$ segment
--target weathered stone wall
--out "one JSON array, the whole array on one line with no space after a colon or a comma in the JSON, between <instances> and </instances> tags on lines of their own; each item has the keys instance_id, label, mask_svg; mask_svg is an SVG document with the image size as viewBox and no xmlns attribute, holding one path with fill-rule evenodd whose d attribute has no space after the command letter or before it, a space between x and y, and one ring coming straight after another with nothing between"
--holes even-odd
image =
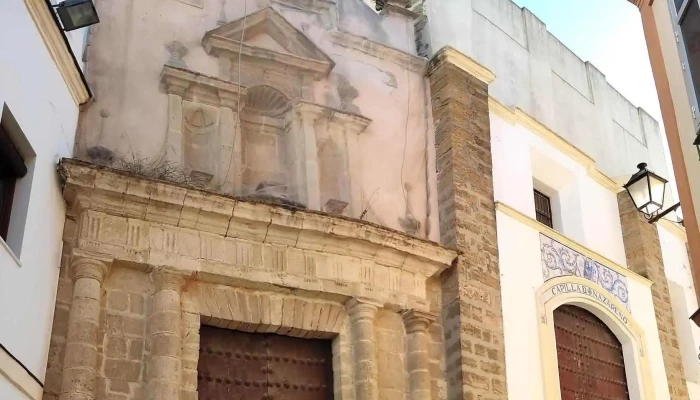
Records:
<instances>
[{"instance_id":1,"label":"weathered stone wall","mask_svg":"<svg viewBox=\"0 0 700 400\"><path fill-rule=\"evenodd\" d=\"M447 383L447 399L506 399L505 361L494 197L493 190L491 143L488 102L488 83L482 75L465 71L466 66L479 67L466 57L449 48L444 48L431 60L429 72L436 137L440 229L442 243L455 247L461 252L453 266L442 274L442 322L445 340Z\"/></svg>"},{"instance_id":2,"label":"weathered stone wall","mask_svg":"<svg viewBox=\"0 0 700 400\"><path fill-rule=\"evenodd\" d=\"M254 222L261 210L283 212L281 207L235 201L225 229L215 221L227 198L198 191L200 202L177 206L161 195L177 193L178 187L68 161L63 170L69 208L64 240L64 250L44 400L71 400L196 399L200 324L224 328L332 340L335 398L343 400L410 399L414 400L445 399L442 330L433 314L440 309L441 287L436 277L456 255L453 250L363 223L302 211L288 214L298 217L296 227L277 225L282 221ZM292 257L294 245L314 245L314 257L323 257L324 263L310 263L309 257ZM387 277L372 274L383 267L399 271L392 293L386 292ZM194 228L181 228L185 215L198 215ZM214 239L233 244L234 252L210 245ZM251 206L237 223L233 217L236 207L240 211ZM151 209L136 219L133 212L143 206ZM239 253L240 245L260 250ZM358 261L348 264L342 254L351 255ZM312 233L313 228L324 226L324 234ZM150 200L138 199L148 192ZM173 250L162 254L163 247Z\"/></svg>"},{"instance_id":3,"label":"weathered stone wall","mask_svg":"<svg viewBox=\"0 0 700 400\"><path fill-rule=\"evenodd\" d=\"M95 99L83 110L77 140L77 157L88 161L154 173L166 171L178 179L187 179L218 192L239 195L283 195L314 209L358 217L437 242L437 215L430 210L432 188L428 190L433 157L426 138L432 135L429 105L425 103L424 59L415 55L412 13L390 12L378 15L361 0L326 1L316 0L154 0L147 2L129 1L121 7L95 3L102 22L90 30L86 74ZM246 54L238 67L238 42L245 32L243 42L257 54L265 50L265 61ZM275 23L261 23L256 14L269 9ZM314 111L294 106L301 102L318 106ZM224 49L211 42L221 39L230 47ZM284 31L274 24L283 19Z\"/></svg>"},{"instance_id":4,"label":"weathered stone wall","mask_svg":"<svg viewBox=\"0 0 700 400\"><path fill-rule=\"evenodd\" d=\"M674 319L667 279L664 268L660 242L656 226L648 223L636 208L627 192L623 191L618 194L618 199L625 251L629 268L633 271L647 278L653 282L651 288L654 308L669 391L672 400L685 400L689 398Z\"/></svg>"}]
</instances>

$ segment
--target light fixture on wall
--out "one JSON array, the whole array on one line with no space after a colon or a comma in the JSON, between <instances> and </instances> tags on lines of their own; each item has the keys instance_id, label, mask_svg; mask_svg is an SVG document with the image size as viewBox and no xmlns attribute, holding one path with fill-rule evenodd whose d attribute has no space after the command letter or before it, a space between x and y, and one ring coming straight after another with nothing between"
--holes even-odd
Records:
<instances>
[{"instance_id":1,"label":"light fixture on wall","mask_svg":"<svg viewBox=\"0 0 700 400\"><path fill-rule=\"evenodd\" d=\"M649 223L654 223L674 211L680 207L680 203L675 204L666 210L662 211L665 194L665 188L667 180L659 176L648 169L646 163L637 164L638 170L623 187L626 189L637 210L643 214ZM682 221L671 221L673 222L682 223Z\"/></svg>"},{"instance_id":2,"label":"light fixture on wall","mask_svg":"<svg viewBox=\"0 0 700 400\"><path fill-rule=\"evenodd\" d=\"M92 25L100 22L92 0L66 0L54 6L63 26L64 31L70 31Z\"/></svg>"},{"instance_id":3,"label":"light fixture on wall","mask_svg":"<svg viewBox=\"0 0 700 400\"><path fill-rule=\"evenodd\" d=\"M699 131L693 143L694 147L695 145L698 153L699 160L700 158L700 133Z\"/></svg>"},{"instance_id":4,"label":"light fixture on wall","mask_svg":"<svg viewBox=\"0 0 700 400\"><path fill-rule=\"evenodd\" d=\"M378 12L383 10L387 2L387 0L375 0L375 10L378 11Z\"/></svg>"}]
</instances>

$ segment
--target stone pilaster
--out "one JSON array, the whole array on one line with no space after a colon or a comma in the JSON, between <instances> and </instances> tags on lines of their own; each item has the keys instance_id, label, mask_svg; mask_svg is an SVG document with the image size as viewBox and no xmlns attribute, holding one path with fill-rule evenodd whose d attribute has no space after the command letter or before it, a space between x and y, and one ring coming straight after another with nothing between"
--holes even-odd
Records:
<instances>
[{"instance_id":1,"label":"stone pilaster","mask_svg":"<svg viewBox=\"0 0 700 400\"><path fill-rule=\"evenodd\" d=\"M197 368L199 356L200 338L200 330L201 318L198 304L193 295L184 293L182 299L182 318L181 322L182 342L181 364L182 368L181 375L181 393L180 400L197 400L198 396L197 389L198 385L197 376Z\"/></svg>"},{"instance_id":2,"label":"stone pilaster","mask_svg":"<svg viewBox=\"0 0 700 400\"><path fill-rule=\"evenodd\" d=\"M148 384L148 399L153 400L161 400L175 399L179 398L182 365L181 356L182 347L181 334L181 294L185 281L182 276L165 272L156 271L152 273L153 282L155 287L152 310L148 320L148 332L150 344L150 355L147 380Z\"/></svg>"},{"instance_id":3,"label":"stone pilaster","mask_svg":"<svg viewBox=\"0 0 700 400\"><path fill-rule=\"evenodd\" d=\"M436 140L436 161L441 242L459 250L460 254L453 266L442 274L442 323L444 328L446 355L447 399L487 398L492 400L507 399L500 280L497 243L488 95L488 84L495 78L492 73L468 57L447 46L436 53L430 62L428 70L431 91Z\"/></svg>"},{"instance_id":4,"label":"stone pilaster","mask_svg":"<svg viewBox=\"0 0 700 400\"><path fill-rule=\"evenodd\" d=\"M672 400L688 400L689 396L676 332L667 280L663 263L660 242L656 225L648 223L640 212L638 212L626 191L618 193L618 203L621 221L624 245L628 265L631 270L647 278L653 282L651 289L654 308L670 395Z\"/></svg>"},{"instance_id":5,"label":"stone pilaster","mask_svg":"<svg viewBox=\"0 0 700 400\"><path fill-rule=\"evenodd\" d=\"M348 313L350 318L351 326L352 345L354 358L354 363L353 368L354 372L355 400L378 400L378 376L376 354L375 325L375 319L379 306L376 304L357 299L352 299L347 305Z\"/></svg>"},{"instance_id":6,"label":"stone pilaster","mask_svg":"<svg viewBox=\"0 0 700 400\"><path fill-rule=\"evenodd\" d=\"M407 336L408 360L407 364L408 368L409 390L410 400L427 400L431 399L431 387L430 364L427 333L428 327L437 319L434 315L429 313L413 310L409 310L402 313Z\"/></svg>"},{"instance_id":7,"label":"stone pilaster","mask_svg":"<svg viewBox=\"0 0 700 400\"><path fill-rule=\"evenodd\" d=\"M98 334L100 319L102 285L108 273L111 261L106 260L74 255L71 265L71 272L73 284L73 292L71 306L69 314L67 338L63 366L61 392L58 400L86 400L95 398L98 356Z\"/></svg>"}]
</instances>

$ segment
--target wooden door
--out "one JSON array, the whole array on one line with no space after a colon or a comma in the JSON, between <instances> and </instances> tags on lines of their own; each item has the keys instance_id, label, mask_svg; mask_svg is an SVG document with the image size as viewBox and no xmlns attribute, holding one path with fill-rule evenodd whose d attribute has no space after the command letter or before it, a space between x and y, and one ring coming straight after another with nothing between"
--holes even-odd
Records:
<instances>
[{"instance_id":1,"label":"wooden door","mask_svg":"<svg viewBox=\"0 0 700 400\"><path fill-rule=\"evenodd\" d=\"M554 318L560 383L562 400L628 400L629 396L626 378L622 346L611 330L599 319L591 313L579 307L564 305L554 310Z\"/></svg>"},{"instance_id":2,"label":"wooden door","mask_svg":"<svg viewBox=\"0 0 700 400\"><path fill-rule=\"evenodd\" d=\"M332 359L330 341L303 339L271 334L249 333L206 326L202 326L200 332L200 356L198 366L198 390L199 400L333 400Z\"/></svg>"}]
</instances>

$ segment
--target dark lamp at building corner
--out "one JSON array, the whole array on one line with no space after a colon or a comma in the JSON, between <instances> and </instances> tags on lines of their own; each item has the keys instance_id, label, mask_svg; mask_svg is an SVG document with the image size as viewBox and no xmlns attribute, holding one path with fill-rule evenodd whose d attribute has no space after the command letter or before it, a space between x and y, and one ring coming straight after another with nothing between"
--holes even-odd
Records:
<instances>
[{"instance_id":1,"label":"dark lamp at building corner","mask_svg":"<svg viewBox=\"0 0 700 400\"><path fill-rule=\"evenodd\" d=\"M663 207L665 191L665 187L667 180L659 176L648 170L646 162L638 164L639 171L636 172L624 186L635 205L635 207L649 218L655 216Z\"/></svg>"},{"instance_id":2,"label":"dark lamp at building corner","mask_svg":"<svg viewBox=\"0 0 700 400\"><path fill-rule=\"evenodd\" d=\"M700 133L699 131L693 143L694 146L696 146L696 151L697 149L699 160L700 158Z\"/></svg>"},{"instance_id":3,"label":"dark lamp at building corner","mask_svg":"<svg viewBox=\"0 0 700 400\"><path fill-rule=\"evenodd\" d=\"M643 214L649 223L653 224L670 213L676 211L680 206L680 202L663 211L662 210L664 202L665 188L667 180L657 175L648 169L646 163L641 163L637 165L638 170L623 187L625 188L633 202L637 210ZM673 221L669 221L682 224L682 220L678 221Z\"/></svg>"},{"instance_id":4,"label":"dark lamp at building corner","mask_svg":"<svg viewBox=\"0 0 700 400\"><path fill-rule=\"evenodd\" d=\"M99 18L93 3L92 0L66 0L55 6L59 17L65 31L71 31L99 23Z\"/></svg>"}]
</instances>

